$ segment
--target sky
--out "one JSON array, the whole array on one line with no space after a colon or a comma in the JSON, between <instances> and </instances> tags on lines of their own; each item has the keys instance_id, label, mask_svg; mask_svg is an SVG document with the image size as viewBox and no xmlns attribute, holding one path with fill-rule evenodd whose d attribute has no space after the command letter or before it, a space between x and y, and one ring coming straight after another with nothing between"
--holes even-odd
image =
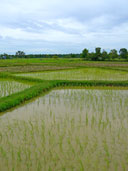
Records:
<instances>
[{"instance_id":1,"label":"sky","mask_svg":"<svg viewBox=\"0 0 128 171\"><path fill-rule=\"evenodd\" d=\"M89 49L89 51L94 51L96 47L100 47L108 51L111 49L115 48L118 50L121 48L127 48L128 42L128 0L0 0L0 53L16 54L14 53L19 50L23 50L27 54L56 54L60 53L64 54L69 53L80 53L85 48Z\"/></svg>"}]
</instances>

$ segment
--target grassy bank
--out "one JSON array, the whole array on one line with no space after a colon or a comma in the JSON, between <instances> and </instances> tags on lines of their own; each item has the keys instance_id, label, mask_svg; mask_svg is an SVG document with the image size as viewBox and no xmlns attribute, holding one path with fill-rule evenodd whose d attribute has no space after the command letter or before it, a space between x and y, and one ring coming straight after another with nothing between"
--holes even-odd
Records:
<instances>
[{"instance_id":1,"label":"grassy bank","mask_svg":"<svg viewBox=\"0 0 128 171\"><path fill-rule=\"evenodd\" d=\"M6 97L0 98L0 112L6 111L7 110L20 104L35 97L40 95L54 87L54 84L48 82L48 83L43 84L39 84L35 86L28 88L30 89L25 89L25 90L19 93L16 93Z\"/></svg>"}]
</instances>

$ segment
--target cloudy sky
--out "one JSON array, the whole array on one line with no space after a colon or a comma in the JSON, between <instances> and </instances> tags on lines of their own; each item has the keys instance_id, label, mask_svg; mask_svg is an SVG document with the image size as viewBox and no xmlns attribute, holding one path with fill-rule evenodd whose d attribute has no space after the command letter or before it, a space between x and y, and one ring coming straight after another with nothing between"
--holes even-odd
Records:
<instances>
[{"instance_id":1,"label":"cloudy sky","mask_svg":"<svg viewBox=\"0 0 128 171\"><path fill-rule=\"evenodd\" d=\"M5 52L11 54L15 53L18 50L22 50L28 53L78 53L82 51L85 47L92 51L99 46L103 49L109 50L114 48L118 49L122 47L128 48L128 7L128 0L0 0L0 54Z\"/></svg>"}]
</instances>

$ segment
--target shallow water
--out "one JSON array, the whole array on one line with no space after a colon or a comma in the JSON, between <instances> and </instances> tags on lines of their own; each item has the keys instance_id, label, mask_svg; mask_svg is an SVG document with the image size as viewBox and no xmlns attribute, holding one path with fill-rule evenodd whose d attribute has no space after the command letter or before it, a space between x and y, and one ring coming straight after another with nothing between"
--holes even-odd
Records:
<instances>
[{"instance_id":1,"label":"shallow water","mask_svg":"<svg viewBox=\"0 0 128 171\"><path fill-rule=\"evenodd\" d=\"M4 80L0 79L0 97L2 97L7 96L12 94L23 90L30 87L30 85L23 83L18 82L16 81L8 80Z\"/></svg>"},{"instance_id":2,"label":"shallow water","mask_svg":"<svg viewBox=\"0 0 128 171\"><path fill-rule=\"evenodd\" d=\"M93 68L84 68L80 69L66 70L60 71L56 71L37 73L33 73L17 74L19 76L24 76L29 77L42 79L47 80L128 80L128 72L124 71L118 71L109 69Z\"/></svg>"},{"instance_id":3,"label":"shallow water","mask_svg":"<svg viewBox=\"0 0 128 171\"><path fill-rule=\"evenodd\" d=\"M91 110L94 112L93 110L95 109L95 113L99 114L101 111L103 116L103 112L108 113L108 115L110 115L109 110L111 109L114 113L118 114L121 110L125 110L128 109L128 108L124 108L120 105L125 105L123 106L127 107L128 94L128 90L114 90L110 89L106 90L102 89L98 90L94 89L71 89L67 88L69 89L58 89L53 90L48 94L44 96L40 97L33 101L27 104L17 108L14 110L10 112L6 112L6 115L2 117L7 117L7 114L10 117L25 119L25 121L27 117L33 118L34 115L39 115L42 113L47 113L51 111L56 113L56 115L61 115L59 114L63 112L66 113L72 113L74 112L78 114L78 113L82 112L87 113ZM119 111L118 109L119 107L120 109ZM124 113L126 112L121 112Z\"/></svg>"},{"instance_id":4,"label":"shallow water","mask_svg":"<svg viewBox=\"0 0 128 171\"><path fill-rule=\"evenodd\" d=\"M0 118L0 139L1 143L0 152L0 163L2 163L1 168L14 168L17 170L27 170L28 168L33 171L38 169L43 170L63 170L64 168L67 170L81 170L82 168L85 170L119 170L128 169L127 159L128 149L128 90L109 90L81 89L65 89L61 90L53 90L48 94L18 108L8 112ZM6 153L6 156L2 153Z\"/></svg>"}]
</instances>

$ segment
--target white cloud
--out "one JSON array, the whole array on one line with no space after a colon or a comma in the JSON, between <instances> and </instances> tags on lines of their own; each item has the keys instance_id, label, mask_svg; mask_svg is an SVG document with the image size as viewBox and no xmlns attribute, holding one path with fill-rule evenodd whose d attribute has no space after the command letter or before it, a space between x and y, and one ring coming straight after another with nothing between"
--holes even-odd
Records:
<instances>
[{"instance_id":1,"label":"white cloud","mask_svg":"<svg viewBox=\"0 0 128 171\"><path fill-rule=\"evenodd\" d=\"M56 44L56 50L53 46L54 51L60 51L60 48L62 53L66 52L66 48L65 43L71 43L72 47L70 45L70 51L75 52L80 52L84 46L91 49L97 46L102 46L100 47L109 49L114 48L118 48L123 46L127 47L128 41L128 20L127 22L128 14L127 8L128 4L127 0L89 0L51 0L1 0L0 3L1 10L0 11L0 37L3 37L4 43L1 42L1 47L3 47L0 52L4 52L5 41L12 39L14 43L14 41L22 42L22 48L24 45L26 40L27 42L32 41L32 43L25 45L29 50L35 49L35 52L40 51L39 47L33 48L34 42L39 42L41 47L43 41L47 47L44 48L51 52L51 44ZM12 48L10 44L6 44L7 49ZM60 42L63 48L57 47ZM79 48L73 48L77 46ZM15 51L15 45L14 47ZM77 49L77 51L74 50Z\"/></svg>"}]
</instances>

